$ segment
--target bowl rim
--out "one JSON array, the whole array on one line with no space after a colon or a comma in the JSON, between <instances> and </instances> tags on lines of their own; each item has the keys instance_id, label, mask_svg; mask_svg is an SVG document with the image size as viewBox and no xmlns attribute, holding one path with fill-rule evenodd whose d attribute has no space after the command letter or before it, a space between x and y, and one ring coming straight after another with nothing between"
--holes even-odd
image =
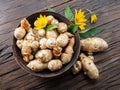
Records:
<instances>
[{"instance_id":1,"label":"bowl rim","mask_svg":"<svg viewBox=\"0 0 120 90\"><path fill-rule=\"evenodd\" d=\"M17 60L19 59L17 55L18 53L16 49L17 48L19 47L13 47L16 46L15 40L16 41L17 40L14 36L13 34L13 46L12 44L13 54L15 59L17 63L22 69L31 74L35 76L44 77L44 78L53 77L60 75L64 73L70 69L77 60L78 57L80 52L80 38L78 30L76 33L75 32L77 38L74 39L76 39L78 44L77 48L76 52L77 50L77 53L73 55L72 59L74 58L76 60L71 60L68 64L67 63L64 69L62 68L61 67L60 71L58 70L57 72L56 70L56 74L55 72L50 72L54 74L47 74L49 75L45 74L45 75L41 73L43 72L38 72L38 73L33 71L26 66L26 65L22 63L23 59L20 61L21 60ZM53 15L55 17L54 15L58 15L59 17L63 19L63 23L65 19L67 23L68 22L70 24L74 24L62 15L58 13L47 11L39 11L41 12L37 12L30 15L25 18L29 21L28 19L34 15L39 14L40 15L41 14L46 15L47 12L47 15ZM60 72L58 73L57 73L58 71L59 71ZM20 26L19 24L18 27Z\"/></svg>"}]
</instances>

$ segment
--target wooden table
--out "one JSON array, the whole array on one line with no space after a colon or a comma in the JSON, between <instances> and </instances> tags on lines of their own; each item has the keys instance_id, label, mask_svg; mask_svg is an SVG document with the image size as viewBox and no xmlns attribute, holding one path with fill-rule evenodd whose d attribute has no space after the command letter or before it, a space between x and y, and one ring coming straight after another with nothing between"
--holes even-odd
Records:
<instances>
[{"instance_id":1,"label":"wooden table","mask_svg":"<svg viewBox=\"0 0 120 90\"><path fill-rule=\"evenodd\" d=\"M5 90L3 89L10 90L25 90L29 89L34 90L86 90L120 90L120 0L1 0L0 3L0 90ZM74 9L84 9L82 10L89 9L95 11L98 15L98 21L97 23L93 25L89 25L88 27L92 27L96 26L97 27L102 27L106 29L101 33L98 36L104 39L108 42L109 46L109 47L105 52L101 53L97 53L93 56L95 56L95 62L100 71L100 78L99 80L95 82L91 80L81 72L75 76L69 71L62 75L57 77L51 78L42 78L33 76L25 71L19 67L14 58L12 50L12 40L13 32L17 25L19 24L20 20L27 16L39 11L48 9L46 8L48 7L52 7L57 13L64 14L64 9L67 3L70 6L74 12Z\"/></svg>"}]
</instances>

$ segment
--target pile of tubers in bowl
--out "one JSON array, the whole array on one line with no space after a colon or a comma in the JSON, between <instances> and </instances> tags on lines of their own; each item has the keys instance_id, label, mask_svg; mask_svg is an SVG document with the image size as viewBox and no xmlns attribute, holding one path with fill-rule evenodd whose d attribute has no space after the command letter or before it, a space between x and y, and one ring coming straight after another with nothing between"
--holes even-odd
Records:
<instances>
[{"instance_id":1,"label":"pile of tubers in bowl","mask_svg":"<svg viewBox=\"0 0 120 90\"><path fill-rule=\"evenodd\" d=\"M108 47L108 45L106 41L101 38L97 37L91 37L93 38L89 38L80 40L80 44L81 52L79 56L77 61L75 63L72 68L72 73L75 74L79 73L81 70L82 68L83 70L85 75L87 75L90 79L97 80L99 79L99 71L97 67L94 62L94 60L93 53L96 52L101 52L107 49ZM87 54L87 55L83 53L83 51L88 53Z\"/></svg>"},{"instance_id":2,"label":"pile of tubers in bowl","mask_svg":"<svg viewBox=\"0 0 120 90\"><path fill-rule=\"evenodd\" d=\"M57 28L53 30L47 31L43 28L39 30L35 30L34 27L33 29L27 19L23 18L25 19L21 20L21 23L19 27L15 29L14 33L14 37L17 39L16 43L17 47L21 50L21 54L23 58L23 60L27 63L27 67L28 67L32 70L36 72L40 72L46 69L49 69L50 71L54 71L58 70L62 68L64 64L68 64L71 60L74 52L73 48L75 43L75 39L74 35L69 32L68 31L68 27L66 23L62 22L60 22L51 15L48 15L47 17L48 21L48 25L52 25L51 24L57 25Z\"/></svg>"}]
</instances>

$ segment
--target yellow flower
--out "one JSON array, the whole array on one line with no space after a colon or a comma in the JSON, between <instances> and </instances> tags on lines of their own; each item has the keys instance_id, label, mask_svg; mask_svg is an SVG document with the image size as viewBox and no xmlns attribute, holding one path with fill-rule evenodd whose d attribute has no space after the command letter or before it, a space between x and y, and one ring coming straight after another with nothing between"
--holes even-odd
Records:
<instances>
[{"instance_id":1,"label":"yellow flower","mask_svg":"<svg viewBox=\"0 0 120 90\"><path fill-rule=\"evenodd\" d=\"M97 15L93 12L91 10L87 9L87 11L91 14L90 18L91 24L96 22L97 20Z\"/></svg>"},{"instance_id":2,"label":"yellow flower","mask_svg":"<svg viewBox=\"0 0 120 90\"><path fill-rule=\"evenodd\" d=\"M92 13L91 16L91 23L95 23L97 21L97 17L95 13Z\"/></svg>"},{"instance_id":3,"label":"yellow flower","mask_svg":"<svg viewBox=\"0 0 120 90\"><path fill-rule=\"evenodd\" d=\"M40 15L34 23L35 29L38 30L42 29L42 28L46 27L46 26L48 22L48 20L46 16L44 15L43 17L40 13Z\"/></svg>"},{"instance_id":4,"label":"yellow flower","mask_svg":"<svg viewBox=\"0 0 120 90\"><path fill-rule=\"evenodd\" d=\"M79 11L75 10L75 24L79 25L79 28L82 30L84 30L86 25L86 22L87 20L85 16L84 11L80 10Z\"/></svg>"}]
</instances>

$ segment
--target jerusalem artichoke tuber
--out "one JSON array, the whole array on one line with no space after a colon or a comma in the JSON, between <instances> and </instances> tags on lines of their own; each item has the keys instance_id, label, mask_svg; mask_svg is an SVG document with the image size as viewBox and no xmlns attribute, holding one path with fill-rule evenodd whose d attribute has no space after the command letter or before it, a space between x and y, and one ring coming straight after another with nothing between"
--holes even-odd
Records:
<instances>
[{"instance_id":1,"label":"jerusalem artichoke tuber","mask_svg":"<svg viewBox=\"0 0 120 90\"><path fill-rule=\"evenodd\" d=\"M51 22L51 24L53 24L58 25L59 23L59 21L57 19L53 18Z\"/></svg>"},{"instance_id":2,"label":"jerusalem artichoke tuber","mask_svg":"<svg viewBox=\"0 0 120 90\"><path fill-rule=\"evenodd\" d=\"M99 72L95 64L94 64L93 60L92 60L84 54L82 53L80 54L80 58L82 65L83 69L85 73L86 74L87 74L89 78L94 79L98 79L99 77Z\"/></svg>"},{"instance_id":3,"label":"jerusalem artichoke tuber","mask_svg":"<svg viewBox=\"0 0 120 90\"><path fill-rule=\"evenodd\" d=\"M31 61L34 57L33 55L24 55L23 58L24 61L27 62Z\"/></svg>"},{"instance_id":4,"label":"jerusalem artichoke tuber","mask_svg":"<svg viewBox=\"0 0 120 90\"><path fill-rule=\"evenodd\" d=\"M19 27L15 29L14 34L15 38L18 39L23 39L26 33L25 29L20 27Z\"/></svg>"},{"instance_id":5,"label":"jerusalem artichoke tuber","mask_svg":"<svg viewBox=\"0 0 120 90\"><path fill-rule=\"evenodd\" d=\"M61 58L62 63L65 64L69 63L71 61L73 52L74 52L73 49L73 47L75 43L75 39L73 38L71 38L67 47L66 48L64 53L62 53Z\"/></svg>"},{"instance_id":6,"label":"jerusalem artichoke tuber","mask_svg":"<svg viewBox=\"0 0 120 90\"><path fill-rule=\"evenodd\" d=\"M26 55L30 55L32 51L32 48L30 46L24 45L23 44L21 51L21 52L23 56Z\"/></svg>"},{"instance_id":7,"label":"jerusalem artichoke tuber","mask_svg":"<svg viewBox=\"0 0 120 90\"><path fill-rule=\"evenodd\" d=\"M49 38L55 38L55 40L58 36L58 32L55 30L51 30L46 32L46 36L47 40Z\"/></svg>"},{"instance_id":8,"label":"jerusalem artichoke tuber","mask_svg":"<svg viewBox=\"0 0 120 90\"><path fill-rule=\"evenodd\" d=\"M55 19L52 15L48 15L47 17L48 21L48 24L51 24L52 20Z\"/></svg>"},{"instance_id":9,"label":"jerusalem artichoke tuber","mask_svg":"<svg viewBox=\"0 0 120 90\"><path fill-rule=\"evenodd\" d=\"M48 40L47 38L46 44L47 48L52 49L56 46L56 39L54 38L49 38Z\"/></svg>"},{"instance_id":10,"label":"jerusalem artichoke tuber","mask_svg":"<svg viewBox=\"0 0 120 90\"><path fill-rule=\"evenodd\" d=\"M65 32L64 34L65 34L70 38L72 38L74 35L69 32Z\"/></svg>"},{"instance_id":11,"label":"jerusalem artichoke tuber","mask_svg":"<svg viewBox=\"0 0 120 90\"><path fill-rule=\"evenodd\" d=\"M62 48L58 46L57 46L55 47L54 47L52 52L53 52L54 57L57 58L62 54Z\"/></svg>"},{"instance_id":12,"label":"jerusalem artichoke tuber","mask_svg":"<svg viewBox=\"0 0 120 90\"><path fill-rule=\"evenodd\" d=\"M21 27L25 29L27 32L29 30L31 25L30 24L26 18L25 17L22 21L21 19Z\"/></svg>"},{"instance_id":13,"label":"jerusalem artichoke tuber","mask_svg":"<svg viewBox=\"0 0 120 90\"><path fill-rule=\"evenodd\" d=\"M22 45L24 41L22 38L21 40L17 40L16 44L19 49L22 49L22 46L24 45Z\"/></svg>"},{"instance_id":14,"label":"jerusalem artichoke tuber","mask_svg":"<svg viewBox=\"0 0 120 90\"><path fill-rule=\"evenodd\" d=\"M79 60L78 59L72 67L72 72L73 74L77 74L79 71L80 73L80 71L82 67L81 61Z\"/></svg>"},{"instance_id":15,"label":"jerusalem artichoke tuber","mask_svg":"<svg viewBox=\"0 0 120 90\"><path fill-rule=\"evenodd\" d=\"M45 29L41 29L37 32L38 36L42 37L45 36Z\"/></svg>"},{"instance_id":16,"label":"jerusalem artichoke tuber","mask_svg":"<svg viewBox=\"0 0 120 90\"><path fill-rule=\"evenodd\" d=\"M47 40L46 38L42 38L42 40L41 38L39 42L40 46L40 49L46 49L47 48L46 44Z\"/></svg>"},{"instance_id":17,"label":"jerusalem artichoke tuber","mask_svg":"<svg viewBox=\"0 0 120 90\"><path fill-rule=\"evenodd\" d=\"M42 62L48 62L52 59L53 55L52 56L52 51L48 49L43 49L45 50L40 50L36 53L35 58L37 58L41 59Z\"/></svg>"},{"instance_id":18,"label":"jerusalem artichoke tuber","mask_svg":"<svg viewBox=\"0 0 120 90\"><path fill-rule=\"evenodd\" d=\"M52 71L54 71L58 70L62 68L62 62L58 59L54 59L49 62L48 63L48 69Z\"/></svg>"},{"instance_id":19,"label":"jerusalem artichoke tuber","mask_svg":"<svg viewBox=\"0 0 120 90\"><path fill-rule=\"evenodd\" d=\"M86 51L87 51L89 55L92 55L93 52L98 52L103 51L108 48L108 46L107 42L102 39L103 38L94 37L93 38L89 38L81 40L80 43L81 50Z\"/></svg>"},{"instance_id":20,"label":"jerusalem artichoke tuber","mask_svg":"<svg viewBox=\"0 0 120 90\"><path fill-rule=\"evenodd\" d=\"M61 47L64 47L68 44L69 38L66 34L60 34L57 38L56 42L57 40L57 45Z\"/></svg>"},{"instance_id":21,"label":"jerusalem artichoke tuber","mask_svg":"<svg viewBox=\"0 0 120 90\"><path fill-rule=\"evenodd\" d=\"M34 59L36 60L31 61L27 64L27 68L28 67L32 70L36 72L39 72L44 70L47 69L47 65L48 67L47 63L43 63L38 59Z\"/></svg>"},{"instance_id":22,"label":"jerusalem artichoke tuber","mask_svg":"<svg viewBox=\"0 0 120 90\"><path fill-rule=\"evenodd\" d=\"M68 25L63 22L60 22L58 25L58 31L59 33L63 33L67 31L68 27L66 26Z\"/></svg>"}]
</instances>

